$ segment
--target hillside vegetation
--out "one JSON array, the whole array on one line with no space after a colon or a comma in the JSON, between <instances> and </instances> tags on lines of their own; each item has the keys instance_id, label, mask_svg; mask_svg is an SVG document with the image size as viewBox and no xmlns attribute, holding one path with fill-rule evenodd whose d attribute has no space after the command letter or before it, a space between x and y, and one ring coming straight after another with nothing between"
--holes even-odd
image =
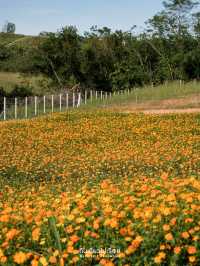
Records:
<instances>
[{"instance_id":1,"label":"hillside vegetation","mask_svg":"<svg viewBox=\"0 0 200 266\"><path fill-rule=\"evenodd\" d=\"M168 0L163 2L163 10L155 15L146 22L146 27L143 32L135 33L135 28L129 31L123 31L119 30L113 31L107 27L99 28L94 26L87 32L85 32L82 36L74 26L65 26L54 33L52 32L44 33L36 37L16 35L17 36L1 34L0 43L0 71L36 74L42 74L52 79L56 88L67 87L72 87L78 85L83 88L93 88L98 90L111 91L117 91L129 88L138 87L143 87L150 84L158 85L168 81L181 80L188 81L200 78L200 48L199 44L200 36L200 16L198 10L198 1L190 0L174 1L176 0Z\"/></svg>"}]
</instances>

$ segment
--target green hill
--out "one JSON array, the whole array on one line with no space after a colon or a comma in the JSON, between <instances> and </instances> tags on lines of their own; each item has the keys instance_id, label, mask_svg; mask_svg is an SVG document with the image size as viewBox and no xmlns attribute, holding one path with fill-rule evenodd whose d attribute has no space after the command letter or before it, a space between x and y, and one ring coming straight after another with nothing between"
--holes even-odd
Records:
<instances>
[{"instance_id":1,"label":"green hill","mask_svg":"<svg viewBox=\"0 0 200 266\"><path fill-rule=\"evenodd\" d=\"M37 47L41 41L42 41L44 37L36 36L31 36L19 34L1 33L0 34L0 44L4 45L8 47L14 46L17 47L22 47L27 48L31 46L32 47Z\"/></svg>"},{"instance_id":2,"label":"green hill","mask_svg":"<svg viewBox=\"0 0 200 266\"><path fill-rule=\"evenodd\" d=\"M10 34L6 33L0 33L0 44L5 45L6 45L17 40L22 38L26 36L19 34L14 34L8 33Z\"/></svg>"}]
</instances>

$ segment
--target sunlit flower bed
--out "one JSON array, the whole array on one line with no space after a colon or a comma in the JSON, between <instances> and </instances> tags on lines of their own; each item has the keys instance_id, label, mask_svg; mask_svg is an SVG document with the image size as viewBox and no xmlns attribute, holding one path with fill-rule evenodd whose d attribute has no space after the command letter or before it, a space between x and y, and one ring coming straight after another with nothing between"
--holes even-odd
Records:
<instances>
[{"instance_id":1,"label":"sunlit flower bed","mask_svg":"<svg viewBox=\"0 0 200 266\"><path fill-rule=\"evenodd\" d=\"M200 265L200 164L199 160L200 150L200 115L185 115L151 116L97 112L89 112L83 113L78 111L65 114L60 114L50 117L26 121L0 123L0 130L0 265L121 265Z\"/></svg>"}]
</instances>

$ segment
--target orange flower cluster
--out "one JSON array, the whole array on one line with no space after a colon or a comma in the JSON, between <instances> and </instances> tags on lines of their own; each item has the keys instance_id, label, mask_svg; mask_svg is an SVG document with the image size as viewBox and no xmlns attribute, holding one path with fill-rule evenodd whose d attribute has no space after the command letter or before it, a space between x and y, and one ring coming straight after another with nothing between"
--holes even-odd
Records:
<instances>
[{"instance_id":1,"label":"orange flower cluster","mask_svg":"<svg viewBox=\"0 0 200 266\"><path fill-rule=\"evenodd\" d=\"M112 113L108 112L86 112L74 111L67 114L57 114L49 117L24 121L1 123L0 140L0 219L0 265L30 265L35 266L60 265L153 265L157 264L176 265L199 264L200 212L199 146L200 138L200 130L199 115L186 115L150 116Z\"/></svg>"}]
</instances>

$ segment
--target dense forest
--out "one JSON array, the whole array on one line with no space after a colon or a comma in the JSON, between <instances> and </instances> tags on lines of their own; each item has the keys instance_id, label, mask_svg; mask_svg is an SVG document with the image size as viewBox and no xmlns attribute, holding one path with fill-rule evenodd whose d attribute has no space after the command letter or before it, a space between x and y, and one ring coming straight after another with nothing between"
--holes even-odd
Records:
<instances>
[{"instance_id":1,"label":"dense forest","mask_svg":"<svg viewBox=\"0 0 200 266\"><path fill-rule=\"evenodd\" d=\"M90 31L81 36L75 26L70 26L64 27L55 33L47 32L40 33L40 36L33 38L31 42L26 45L17 45L17 42L6 43L0 42L0 71L6 71L36 74L42 74L52 78L57 87L73 86L79 83L81 87L109 90L116 90L149 84L158 84L170 80L182 79L183 80L200 79L200 12L198 12L199 1L187 0L169 0L163 2L163 10L149 19L146 23L146 28L143 32L137 33L137 29L134 25L130 31L124 32L120 30L114 32L110 29L106 27L102 28L92 27ZM25 42L26 37L21 37ZM5 34L1 33L1 38Z\"/></svg>"}]
</instances>

